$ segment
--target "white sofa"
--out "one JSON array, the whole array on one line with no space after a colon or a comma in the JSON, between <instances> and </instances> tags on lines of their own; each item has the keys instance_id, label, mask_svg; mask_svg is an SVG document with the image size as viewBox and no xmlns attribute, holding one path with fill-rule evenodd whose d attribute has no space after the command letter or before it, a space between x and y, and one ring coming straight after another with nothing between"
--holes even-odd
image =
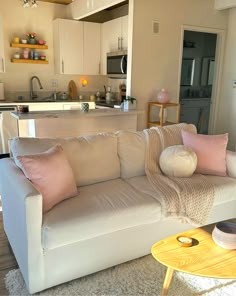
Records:
<instances>
[{"instance_id":1,"label":"white sofa","mask_svg":"<svg viewBox=\"0 0 236 296\"><path fill-rule=\"evenodd\" d=\"M31 294L45 289L145 255L150 253L151 245L164 237L195 227L189 224L184 224L173 218L164 219L161 214L161 205L155 198L155 194L145 175L144 163L145 157L145 140L143 132L122 132L64 139L15 138L11 141L10 145L13 158L0 160L0 187L2 199L4 228L28 288ZM42 215L42 196L32 185L15 163L16 156L43 152L57 143L61 143L73 170L79 190L79 195L61 202L46 214ZM236 179L228 177L207 176L213 182L215 189L215 197L214 204L208 219L208 223L236 217ZM236 153L227 153L227 162L228 172L230 176L236 177ZM193 125L185 125L184 128L194 131ZM182 144L180 137L175 144Z\"/></svg>"}]
</instances>

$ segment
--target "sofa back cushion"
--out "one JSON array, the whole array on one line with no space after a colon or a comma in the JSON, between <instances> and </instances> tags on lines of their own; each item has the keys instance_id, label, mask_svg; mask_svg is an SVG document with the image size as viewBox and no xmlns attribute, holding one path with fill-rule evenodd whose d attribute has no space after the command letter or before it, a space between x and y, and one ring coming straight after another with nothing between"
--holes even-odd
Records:
<instances>
[{"instance_id":1,"label":"sofa back cushion","mask_svg":"<svg viewBox=\"0 0 236 296\"><path fill-rule=\"evenodd\" d=\"M171 125L155 127L160 136L161 147L161 151L162 151L168 147L171 146L178 145L182 145L183 143L181 131L184 130L195 134L197 133L197 129L196 128L193 124L179 123L180 124L175 124Z\"/></svg>"},{"instance_id":2,"label":"sofa back cushion","mask_svg":"<svg viewBox=\"0 0 236 296\"><path fill-rule=\"evenodd\" d=\"M117 151L117 135L110 133L103 133L105 134L92 135L70 138L62 139L56 138L52 139L46 138L15 138L10 140L10 150L16 164L21 168L21 166L17 158L18 155L26 155L40 153L44 152L57 144L61 144L74 174L77 186L82 186L118 178L120 177L120 163Z\"/></svg>"},{"instance_id":3,"label":"sofa back cushion","mask_svg":"<svg viewBox=\"0 0 236 296\"><path fill-rule=\"evenodd\" d=\"M121 173L121 178L125 179L137 176L141 176L145 175L145 169L144 165L145 161L145 137L144 132L121 131L117 133L118 137L118 154L120 159Z\"/></svg>"},{"instance_id":4,"label":"sofa back cushion","mask_svg":"<svg viewBox=\"0 0 236 296\"><path fill-rule=\"evenodd\" d=\"M140 132L122 131L117 132L118 138L118 154L120 159L121 171L121 178L125 179L145 175L145 149L146 151L145 133L142 131ZM174 145L183 145L181 133L182 129L196 134L196 127L191 124L182 123L180 124L171 125L167 126L154 128L160 132L162 138L160 140L163 145L160 150L162 150L169 146Z\"/></svg>"}]
</instances>

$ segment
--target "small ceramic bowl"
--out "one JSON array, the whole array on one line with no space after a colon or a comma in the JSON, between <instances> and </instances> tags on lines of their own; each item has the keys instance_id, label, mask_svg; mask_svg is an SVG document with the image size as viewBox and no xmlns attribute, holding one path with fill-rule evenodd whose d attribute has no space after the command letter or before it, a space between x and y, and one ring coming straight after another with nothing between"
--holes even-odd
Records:
<instances>
[{"instance_id":1,"label":"small ceramic bowl","mask_svg":"<svg viewBox=\"0 0 236 296\"><path fill-rule=\"evenodd\" d=\"M46 41L44 40L38 40L38 44L41 45L45 45L46 43Z\"/></svg>"},{"instance_id":2,"label":"small ceramic bowl","mask_svg":"<svg viewBox=\"0 0 236 296\"><path fill-rule=\"evenodd\" d=\"M40 56L40 60L46 60L46 56L42 55Z\"/></svg>"},{"instance_id":3,"label":"small ceramic bowl","mask_svg":"<svg viewBox=\"0 0 236 296\"><path fill-rule=\"evenodd\" d=\"M14 56L15 59L20 59L20 53L15 53Z\"/></svg>"},{"instance_id":4,"label":"small ceramic bowl","mask_svg":"<svg viewBox=\"0 0 236 296\"><path fill-rule=\"evenodd\" d=\"M230 222L218 222L215 226L215 227L212 233L212 237L215 243L221 247L225 249L236 249L236 223Z\"/></svg>"},{"instance_id":5,"label":"small ceramic bowl","mask_svg":"<svg viewBox=\"0 0 236 296\"><path fill-rule=\"evenodd\" d=\"M27 44L27 40L26 39L22 39L21 42L23 44Z\"/></svg>"}]
</instances>

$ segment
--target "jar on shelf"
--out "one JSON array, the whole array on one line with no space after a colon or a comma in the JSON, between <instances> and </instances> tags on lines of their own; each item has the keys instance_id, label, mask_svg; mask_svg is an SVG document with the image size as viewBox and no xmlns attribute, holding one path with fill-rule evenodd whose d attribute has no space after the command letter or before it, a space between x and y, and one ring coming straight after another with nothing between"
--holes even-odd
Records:
<instances>
[{"instance_id":1,"label":"jar on shelf","mask_svg":"<svg viewBox=\"0 0 236 296\"><path fill-rule=\"evenodd\" d=\"M170 100L169 94L167 90L166 92L166 89L163 88L158 92L157 97L158 102L163 103L168 103Z\"/></svg>"},{"instance_id":2,"label":"jar on shelf","mask_svg":"<svg viewBox=\"0 0 236 296\"><path fill-rule=\"evenodd\" d=\"M33 61L34 57L34 50L31 50L30 53L30 59L32 59Z\"/></svg>"},{"instance_id":3,"label":"jar on shelf","mask_svg":"<svg viewBox=\"0 0 236 296\"><path fill-rule=\"evenodd\" d=\"M25 48L23 51L23 58L25 59L29 59L29 49Z\"/></svg>"},{"instance_id":4,"label":"jar on shelf","mask_svg":"<svg viewBox=\"0 0 236 296\"><path fill-rule=\"evenodd\" d=\"M34 53L34 60L39 60L39 54L36 50Z\"/></svg>"}]
</instances>

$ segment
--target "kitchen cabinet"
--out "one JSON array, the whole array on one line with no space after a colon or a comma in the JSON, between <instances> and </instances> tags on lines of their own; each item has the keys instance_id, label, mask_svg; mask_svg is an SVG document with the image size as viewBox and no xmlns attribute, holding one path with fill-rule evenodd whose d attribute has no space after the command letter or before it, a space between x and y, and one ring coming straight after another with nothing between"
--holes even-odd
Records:
<instances>
[{"instance_id":1,"label":"kitchen cabinet","mask_svg":"<svg viewBox=\"0 0 236 296\"><path fill-rule=\"evenodd\" d=\"M81 104L81 102L76 102L78 103L69 103L63 104L63 110L80 110ZM87 103L89 104L89 109L95 109L95 102L84 102Z\"/></svg>"},{"instance_id":2,"label":"kitchen cabinet","mask_svg":"<svg viewBox=\"0 0 236 296\"><path fill-rule=\"evenodd\" d=\"M43 103L27 103L28 106L29 104L29 111L52 111L67 110L80 109L81 103L82 102L47 102ZM91 109L95 109L95 102L88 102L89 104L89 108Z\"/></svg>"},{"instance_id":3,"label":"kitchen cabinet","mask_svg":"<svg viewBox=\"0 0 236 296\"><path fill-rule=\"evenodd\" d=\"M3 28L3 23L1 17L0 18L0 73L4 73L5 71L5 63L4 48L4 43Z\"/></svg>"},{"instance_id":4,"label":"kitchen cabinet","mask_svg":"<svg viewBox=\"0 0 236 296\"><path fill-rule=\"evenodd\" d=\"M180 122L191 123L195 125L197 127L198 133L203 134L208 134L208 129L210 113L210 105L211 103L208 97L205 99L189 99L181 100Z\"/></svg>"},{"instance_id":5,"label":"kitchen cabinet","mask_svg":"<svg viewBox=\"0 0 236 296\"><path fill-rule=\"evenodd\" d=\"M74 19L78 20L103 10L109 7L111 7L125 1L126 0L74 0L68 7L68 12L69 12L72 19Z\"/></svg>"},{"instance_id":6,"label":"kitchen cabinet","mask_svg":"<svg viewBox=\"0 0 236 296\"><path fill-rule=\"evenodd\" d=\"M55 72L59 74L83 74L83 22L76 21L72 20L62 19L57 19L53 21L54 37L54 45L55 67Z\"/></svg>"},{"instance_id":7,"label":"kitchen cabinet","mask_svg":"<svg viewBox=\"0 0 236 296\"><path fill-rule=\"evenodd\" d=\"M100 24L77 21L64 19L57 19L53 21L54 31L54 44L55 66L55 72L61 74L77 74L98 75L100 71Z\"/></svg>"},{"instance_id":8,"label":"kitchen cabinet","mask_svg":"<svg viewBox=\"0 0 236 296\"><path fill-rule=\"evenodd\" d=\"M101 24L94 23L90 22L83 22L83 26L84 44L83 43L84 48L83 53L84 51L83 62L84 60L83 70L83 74L90 75L99 75L100 73L100 68L101 46Z\"/></svg>"},{"instance_id":9,"label":"kitchen cabinet","mask_svg":"<svg viewBox=\"0 0 236 296\"><path fill-rule=\"evenodd\" d=\"M127 50L128 46L128 16L124 16L124 17L117 18L113 20L103 23L102 26L101 43L102 41L101 48L101 74L106 75L106 71L107 67L106 63L107 53L109 52L121 50Z\"/></svg>"}]
</instances>

